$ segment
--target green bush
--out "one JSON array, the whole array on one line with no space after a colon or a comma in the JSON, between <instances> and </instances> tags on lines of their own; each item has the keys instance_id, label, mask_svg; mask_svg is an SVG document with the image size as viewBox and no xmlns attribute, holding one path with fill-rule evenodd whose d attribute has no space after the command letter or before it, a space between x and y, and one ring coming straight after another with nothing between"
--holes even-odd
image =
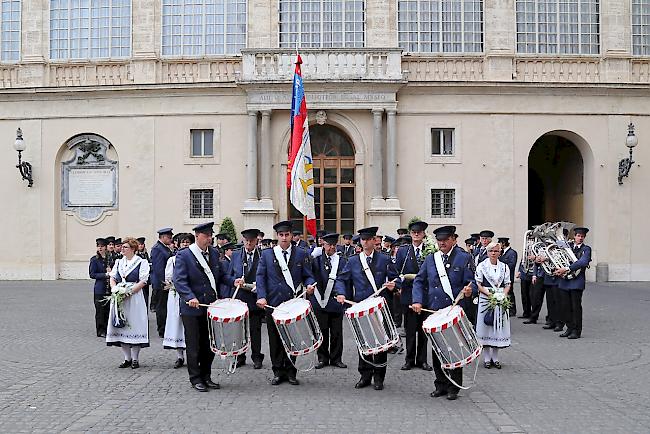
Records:
<instances>
[{"instance_id":1,"label":"green bush","mask_svg":"<svg viewBox=\"0 0 650 434\"><path fill-rule=\"evenodd\" d=\"M225 217L222 221L220 225L219 233L226 233L230 242L237 242L239 237L237 236L237 232L234 225L233 220L229 217Z\"/></svg>"}]
</instances>

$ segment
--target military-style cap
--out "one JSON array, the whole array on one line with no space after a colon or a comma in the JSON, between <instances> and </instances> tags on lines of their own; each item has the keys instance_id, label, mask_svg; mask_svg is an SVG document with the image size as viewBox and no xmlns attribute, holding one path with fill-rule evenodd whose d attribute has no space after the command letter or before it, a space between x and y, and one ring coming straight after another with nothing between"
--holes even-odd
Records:
<instances>
[{"instance_id":1,"label":"military-style cap","mask_svg":"<svg viewBox=\"0 0 650 434\"><path fill-rule=\"evenodd\" d=\"M198 225L193 228L194 233L202 233L212 235L214 232L213 228L214 224L214 222L206 222L208 223L203 223Z\"/></svg>"},{"instance_id":2,"label":"military-style cap","mask_svg":"<svg viewBox=\"0 0 650 434\"><path fill-rule=\"evenodd\" d=\"M455 226L443 226L438 228L433 231L437 240L443 240L447 239L455 234L456 228Z\"/></svg>"},{"instance_id":3,"label":"military-style cap","mask_svg":"<svg viewBox=\"0 0 650 434\"><path fill-rule=\"evenodd\" d=\"M273 229L277 232L275 233L284 232L289 232L293 230L293 225L291 221L283 221L276 223L273 227Z\"/></svg>"},{"instance_id":4,"label":"military-style cap","mask_svg":"<svg viewBox=\"0 0 650 434\"><path fill-rule=\"evenodd\" d=\"M390 236L384 236L383 239L384 242L388 242L392 244L396 241L395 238L394 238Z\"/></svg>"},{"instance_id":5,"label":"military-style cap","mask_svg":"<svg viewBox=\"0 0 650 434\"><path fill-rule=\"evenodd\" d=\"M181 233L180 235L179 233L178 242L180 243L186 240L189 240L191 244L195 242L195 237L193 234L189 233Z\"/></svg>"},{"instance_id":6,"label":"military-style cap","mask_svg":"<svg viewBox=\"0 0 650 434\"><path fill-rule=\"evenodd\" d=\"M107 246L108 243L106 239L104 238L97 238L96 241L96 245L99 246Z\"/></svg>"},{"instance_id":7,"label":"military-style cap","mask_svg":"<svg viewBox=\"0 0 650 434\"><path fill-rule=\"evenodd\" d=\"M323 241L333 245L338 243L339 235L338 233L327 233L320 237Z\"/></svg>"},{"instance_id":8,"label":"military-style cap","mask_svg":"<svg viewBox=\"0 0 650 434\"><path fill-rule=\"evenodd\" d=\"M406 234L407 235L403 235L398 241L402 240L401 241L402 244L408 244L412 243L412 238L410 235Z\"/></svg>"},{"instance_id":9,"label":"military-style cap","mask_svg":"<svg viewBox=\"0 0 650 434\"><path fill-rule=\"evenodd\" d=\"M243 243L239 243L235 244L235 249L241 249L243 247Z\"/></svg>"},{"instance_id":10,"label":"military-style cap","mask_svg":"<svg viewBox=\"0 0 650 434\"><path fill-rule=\"evenodd\" d=\"M230 242L225 244L221 247L223 251L227 250L231 250L235 248L236 246L236 244L232 242Z\"/></svg>"},{"instance_id":11,"label":"military-style cap","mask_svg":"<svg viewBox=\"0 0 650 434\"><path fill-rule=\"evenodd\" d=\"M115 238L114 244L122 244L122 240L121 238L117 238L116 240Z\"/></svg>"},{"instance_id":12,"label":"military-style cap","mask_svg":"<svg viewBox=\"0 0 650 434\"><path fill-rule=\"evenodd\" d=\"M292 233L293 236L300 235L302 235L303 232L298 230L293 230Z\"/></svg>"},{"instance_id":13,"label":"military-style cap","mask_svg":"<svg viewBox=\"0 0 650 434\"><path fill-rule=\"evenodd\" d=\"M146 239L145 237L139 237L136 239L140 244L144 244Z\"/></svg>"},{"instance_id":14,"label":"military-style cap","mask_svg":"<svg viewBox=\"0 0 650 434\"><path fill-rule=\"evenodd\" d=\"M343 239L352 239L353 237L353 235L349 233L346 233L342 235Z\"/></svg>"},{"instance_id":15,"label":"military-style cap","mask_svg":"<svg viewBox=\"0 0 650 434\"><path fill-rule=\"evenodd\" d=\"M328 231L322 230L318 230L316 234L317 236L317 237L321 238L328 233L326 232Z\"/></svg>"},{"instance_id":16,"label":"military-style cap","mask_svg":"<svg viewBox=\"0 0 650 434\"><path fill-rule=\"evenodd\" d=\"M484 230L479 233L480 238L481 237L484 237L491 238L495 235L493 231L489 230Z\"/></svg>"},{"instance_id":17,"label":"military-style cap","mask_svg":"<svg viewBox=\"0 0 650 434\"><path fill-rule=\"evenodd\" d=\"M427 229L428 225L426 222L420 221L414 221L409 224L408 229L414 231L424 231Z\"/></svg>"},{"instance_id":18,"label":"military-style cap","mask_svg":"<svg viewBox=\"0 0 650 434\"><path fill-rule=\"evenodd\" d=\"M228 235L229 234L224 233L220 233L216 235L216 239L221 240L229 240Z\"/></svg>"},{"instance_id":19,"label":"military-style cap","mask_svg":"<svg viewBox=\"0 0 650 434\"><path fill-rule=\"evenodd\" d=\"M253 228L251 229L246 229L241 232L241 234L244 238L249 239L254 239L258 237L258 234L261 232L257 229Z\"/></svg>"},{"instance_id":20,"label":"military-style cap","mask_svg":"<svg viewBox=\"0 0 650 434\"><path fill-rule=\"evenodd\" d=\"M573 229L573 230L575 234L579 234L586 235L589 231L589 229L585 227L577 227Z\"/></svg>"},{"instance_id":21,"label":"military-style cap","mask_svg":"<svg viewBox=\"0 0 650 434\"><path fill-rule=\"evenodd\" d=\"M397 234L400 235L404 235L408 234L408 229L406 228L401 228L397 229Z\"/></svg>"},{"instance_id":22,"label":"military-style cap","mask_svg":"<svg viewBox=\"0 0 650 434\"><path fill-rule=\"evenodd\" d=\"M367 227L369 228L364 228L360 229L357 231L360 237L360 239L369 239L375 237L378 230L378 227Z\"/></svg>"},{"instance_id":23,"label":"military-style cap","mask_svg":"<svg viewBox=\"0 0 650 434\"><path fill-rule=\"evenodd\" d=\"M105 237L105 239L107 242L108 243L114 243L116 239L114 236L109 236Z\"/></svg>"},{"instance_id":24,"label":"military-style cap","mask_svg":"<svg viewBox=\"0 0 650 434\"><path fill-rule=\"evenodd\" d=\"M509 241L509 237L498 237L498 242L501 243L508 243Z\"/></svg>"},{"instance_id":25,"label":"military-style cap","mask_svg":"<svg viewBox=\"0 0 650 434\"><path fill-rule=\"evenodd\" d=\"M357 234L352 237L352 242L356 244L358 244L360 240L360 235Z\"/></svg>"},{"instance_id":26,"label":"military-style cap","mask_svg":"<svg viewBox=\"0 0 650 434\"><path fill-rule=\"evenodd\" d=\"M475 243L475 239L471 237L467 239L466 238L465 243L467 245L473 245Z\"/></svg>"},{"instance_id":27,"label":"military-style cap","mask_svg":"<svg viewBox=\"0 0 650 434\"><path fill-rule=\"evenodd\" d=\"M478 233L472 233L474 234L470 234L471 238L476 239L474 240L478 240L480 238L480 234Z\"/></svg>"},{"instance_id":28,"label":"military-style cap","mask_svg":"<svg viewBox=\"0 0 650 434\"><path fill-rule=\"evenodd\" d=\"M273 241L272 239L265 238L261 240L262 244L271 244L272 240Z\"/></svg>"},{"instance_id":29,"label":"military-style cap","mask_svg":"<svg viewBox=\"0 0 650 434\"><path fill-rule=\"evenodd\" d=\"M167 234L172 235L173 233L173 228L169 227L158 229L157 232L160 235L165 235Z\"/></svg>"},{"instance_id":30,"label":"military-style cap","mask_svg":"<svg viewBox=\"0 0 650 434\"><path fill-rule=\"evenodd\" d=\"M265 234L264 232L260 231L258 231L258 237L262 236L260 237L264 238Z\"/></svg>"}]
</instances>

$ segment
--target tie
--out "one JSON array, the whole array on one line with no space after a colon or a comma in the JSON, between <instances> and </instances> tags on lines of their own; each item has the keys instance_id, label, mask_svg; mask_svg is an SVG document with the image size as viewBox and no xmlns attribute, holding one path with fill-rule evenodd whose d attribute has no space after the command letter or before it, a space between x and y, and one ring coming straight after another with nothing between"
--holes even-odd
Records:
<instances>
[{"instance_id":1,"label":"tie","mask_svg":"<svg viewBox=\"0 0 650 434\"><path fill-rule=\"evenodd\" d=\"M369 265L371 265L372 259L372 257L371 256L367 256L366 258L368 266Z\"/></svg>"},{"instance_id":2,"label":"tie","mask_svg":"<svg viewBox=\"0 0 650 434\"><path fill-rule=\"evenodd\" d=\"M448 259L448 255L446 254L442 254L443 262L446 263L447 263Z\"/></svg>"},{"instance_id":3,"label":"tie","mask_svg":"<svg viewBox=\"0 0 650 434\"><path fill-rule=\"evenodd\" d=\"M202 254L205 260L208 264L209 266L209 253L207 252L202 252Z\"/></svg>"},{"instance_id":4,"label":"tie","mask_svg":"<svg viewBox=\"0 0 650 434\"><path fill-rule=\"evenodd\" d=\"M252 264L253 260L253 255L252 253L248 253L247 255L248 257L247 262L249 266Z\"/></svg>"},{"instance_id":5,"label":"tie","mask_svg":"<svg viewBox=\"0 0 650 434\"><path fill-rule=\"evenodd\" d=\"M416 247L415 251L416 259L420 259L420 248L418 247Z\"/></svg>"},{"instance_id":6,"label":"tie","mask_svg":"<svg viewBox=\"0 0 650 434\"><path fill-rule=\"evenodd\" d=\"M284 250L282 251L285 262L286 263L288 263L287 257L288 253L286 250Z\"/></svg>"},{"instance_id":7,"label":"tie","mask_svg":"<svg viewBox=\"0 0 650 434\"><path fill-rule=\"evenodd\" d=\"M325 258L325 268L328 270L332 269L331 268L331 261L330 257L326 255Z\"/></svg>"}]
</instances>

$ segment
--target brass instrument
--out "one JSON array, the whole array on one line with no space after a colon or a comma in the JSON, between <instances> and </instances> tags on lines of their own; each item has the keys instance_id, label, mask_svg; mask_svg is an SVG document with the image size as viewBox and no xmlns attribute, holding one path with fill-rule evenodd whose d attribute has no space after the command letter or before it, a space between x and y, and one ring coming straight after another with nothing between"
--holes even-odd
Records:
<instances>
[{"instance_id":1,"label":"brass instrument","mask_svg":"<svg viewBox=\"0 0 650 434\"><path fill-rule=\"evenodd\" d=\"M563 233L564 229L571 230L576 225L569 222L557 222L555 223L547 222L534 228L531 235L536 241L531 245L531 250L535 256L545 257L546 259L541 265L547 274L552 275L555 270L563 268L569 268L577 259ZM574 279L579 275L580 270L575 271L570 271L563 277L567 279Z\"/></svg>"}]
</instances>

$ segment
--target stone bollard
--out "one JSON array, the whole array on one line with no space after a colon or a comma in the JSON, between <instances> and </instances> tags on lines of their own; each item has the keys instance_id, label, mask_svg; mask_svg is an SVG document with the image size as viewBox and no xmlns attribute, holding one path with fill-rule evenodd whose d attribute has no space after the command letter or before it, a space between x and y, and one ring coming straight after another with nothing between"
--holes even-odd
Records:
<instances>
[{"instance_id":1,"label":"stone bollard","mask_svg":"<svg viewBox=\"0 0 650 434\"><path fill-rule=\"evenodd\" d=\"M609 274L609 270L608 263L601 262L596 265L596 282L608 282Z\"/></svg>"}]
</instances>

